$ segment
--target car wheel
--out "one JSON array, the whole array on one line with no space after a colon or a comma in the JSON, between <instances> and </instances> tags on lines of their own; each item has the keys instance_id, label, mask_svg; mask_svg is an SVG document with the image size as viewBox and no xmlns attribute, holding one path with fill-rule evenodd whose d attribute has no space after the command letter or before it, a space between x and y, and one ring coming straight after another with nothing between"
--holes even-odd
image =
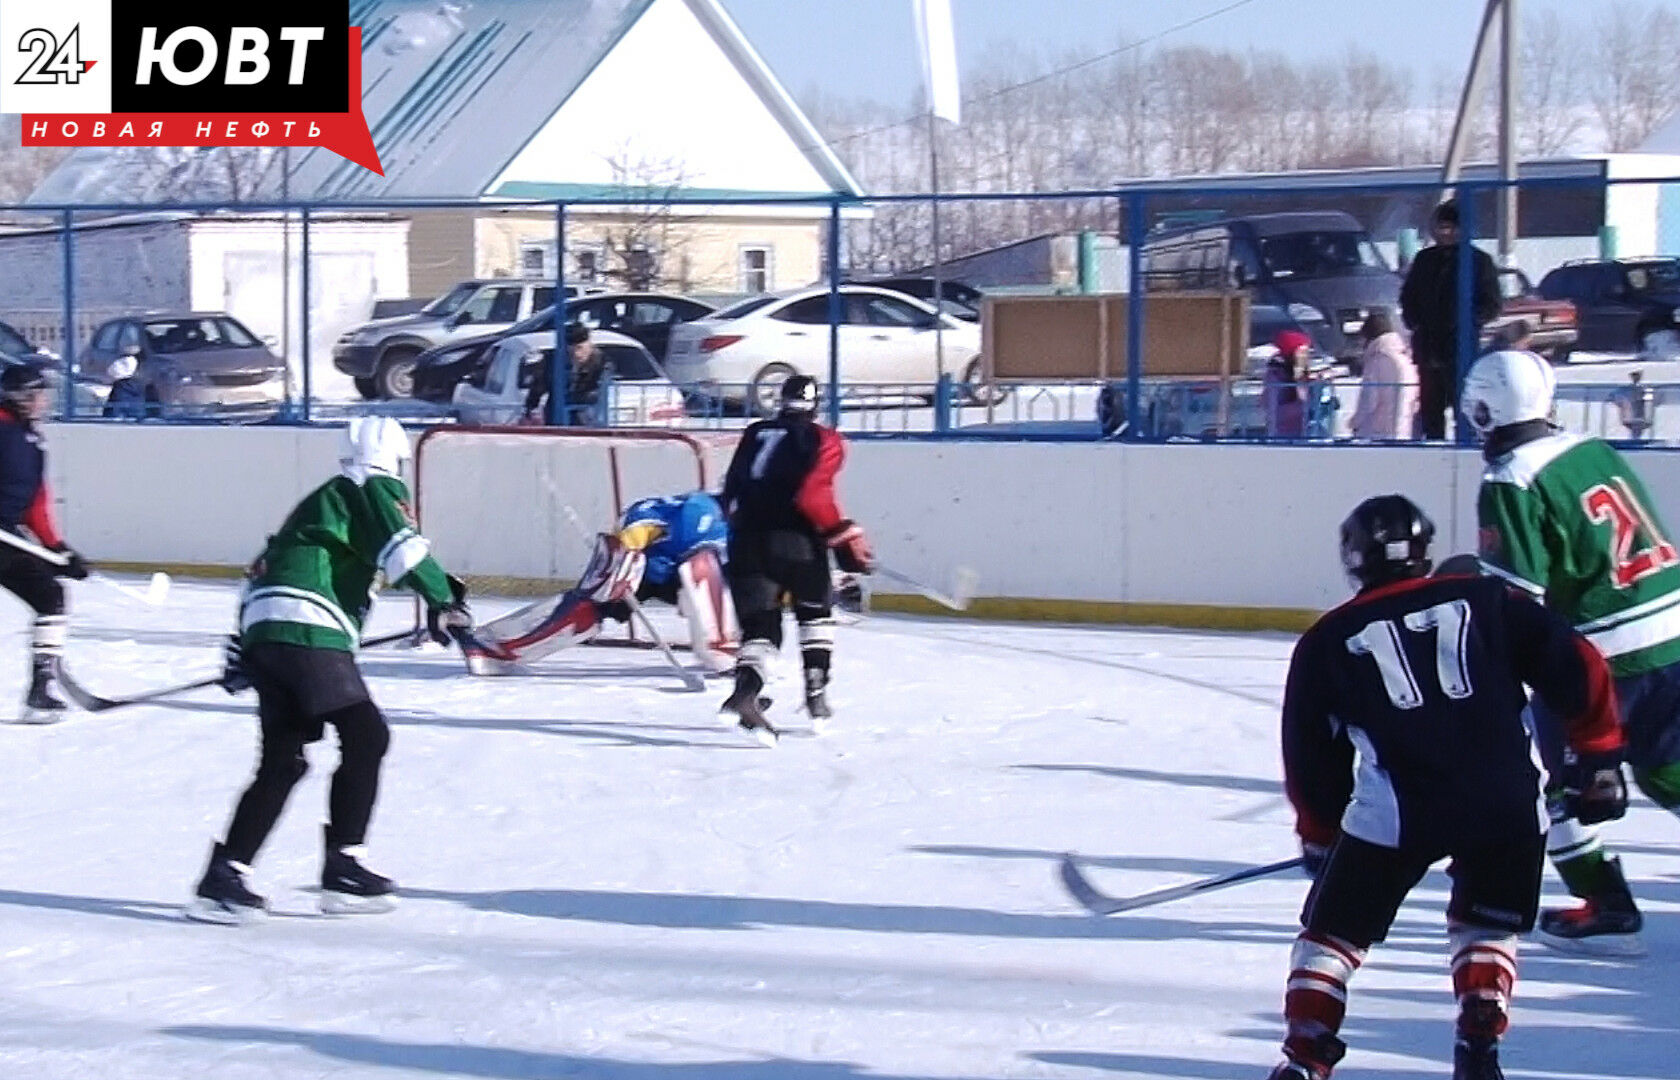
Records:
<instances>
[{"instance_id":1,"label":"car wheel","mask_svg":"<svg viewBox=\"0 0 1680 1080\"><path fill-rule=\"evenodd\" d=\"M968 403L981 406L994 406L1002 402L1008 396L1009 388L994 384L984 384L984 366L982 357L976 356L965 367L962 378L964 397Z\"/></svg>"},{"instance_id":2,"label":"car wheel","mask_svg":"<svg viewBox=\"0 0 1680 1080\"><path fill-rule=\"evenodd\" d=\"M779 408L781 387L786 380L798 372L787 364L777 362L766 365L755 374L747 389L747 408L753 415L764 417L774 415Z\"/></svg>"},{"instance_id":3,"label":"car wheel","mask_svg":"<svg viewBox=\"0 0 1680 1080\"><path fill-rule=\"evenodd\" d=\"M1650 361L1667 361L1680 359L1680 332L1670 328L1660 328L1646 330L1641 335L1641 358Z\"/></svg>"},{"instance_id":4,"label":"car wheel","mask_svg":"<svg viewBox=\"0 0 1680 1080\"><path fill-rule=\"evenodd\" d=\"M354 388L363 399L376 399L379 395L379 389L374 377L353 377Z\"/></svg>"},{"instance_id":5,"label":"car wheel","mask_svg":"<svg viewBox=\"0 0 1680 1080\"><path fill-rule=\"evenodd\" d=\"M393 399L412 397L414 381L413 375L420 350L407 346L394 346L384 353L374 377L377 394L380 398Z\"/></svg>"}]
</instances>

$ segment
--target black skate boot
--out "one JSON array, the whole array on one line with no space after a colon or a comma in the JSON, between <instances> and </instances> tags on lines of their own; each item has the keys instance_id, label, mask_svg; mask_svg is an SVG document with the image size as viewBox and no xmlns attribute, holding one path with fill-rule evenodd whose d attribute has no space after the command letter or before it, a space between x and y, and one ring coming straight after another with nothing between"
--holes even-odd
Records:
<instances>
[{"instance_id":1,"label":"black skate boot","mask_svg":"<svg viewBox=\"0 0 1680 1080\"><path fill-rule=\"evenodd\" d=\"M828 671L820 668L805 668L804 673L806 710L813 722L813 726L820 730L833 715L832 710L826 700L826 688L828 680Z\"/></svg>"},{"instance_id":2,"label":"black skate boot","mask_svg":"<svg viewBox=\"0 0 1680 1080\"><path fill-rule=\"evenodd\" d=\"M213 847L209 864L197 887L195 899L182 911L187 918L197 921L225 925L236 925L262 919L267 913L267 899L249 889L244 878L250 867L231 860L220 843Z\"/></svg>"},{"instance_id":3,"label":"black skate boot","mask_svg":"<svg viewBox=\"0 0 1680 1080\"><path fill-rule=\"evenodd\" d=\"M368 869L359 862L360 848L337 848L329 844L326 849L322 871L320 908L324 914L363 914L388 912L395 907L395 882Z\"/></svg>"},{"instance_id":4,"label":"black skate boot","mask_svg":"<svg viewBox=\"0 0 1680 1080\"><path fill-rule=\"evenodd\" d=\"M32 659L31 680L20 722L28 724L51 724L63 719L67 711L67 705L52 693L53 662L50 656L37 653Z\"/></svg>"},{"instance_id":5,"label":"black skate boot","mask_svg":"<svg viewBox=\"0 0 1680 1080\"><path fill-rule=\"evenodd\" d=\"M1504 1080L1497 1053L1498 1032L1503 1031L1506 1021L1503 1007L1496 1001L1485 999L1466 999L1461 1008L1454 1054L1453 1080Z\"/></svg>"},{"instance_id":6,"label":"black skate boot","mask_svg":"<svg viewBox=\"0 0 1680 1080\"><path fill-rule=\"evenodd\" d=\"M1537 935L1541 942L1560 951L1591 955L1636 957L1645 954L1639 935L1643 921L1626 881L1618 858L1607 858L1602 865L1601 887L1579 907L1571 909L1548 909L1541 914Z\"/></svg>"},{"instance_id":7,"label":"black skate boot","mask_svg":"<svg viewBox=\"0 0 1680 1080\"><path fill-rule=\"evenodd\" d=\"M775 746L780 734L764 715L760 695L765 683L762 676L753 666L737 665L735 686L729 697L722 703L720 710L737 715L739 727L753 736L766 746Z\"/></svg>"},{"instance_id":8,"label":"black skate boot","mask_svg":"<svg viewBox=\"0 0 1680 1080\"><path fill-rule=\"evenodd\" d=\"M1268 1080L1328 1080L1335 1065L1345 1054L1347 1045L1334 1034L1321 1030L1316 1035L1292 1034L1286 1038L1284 1048L1285 1060L1276 1066L1268 1076Z\"/></svg>"}]
</instances>

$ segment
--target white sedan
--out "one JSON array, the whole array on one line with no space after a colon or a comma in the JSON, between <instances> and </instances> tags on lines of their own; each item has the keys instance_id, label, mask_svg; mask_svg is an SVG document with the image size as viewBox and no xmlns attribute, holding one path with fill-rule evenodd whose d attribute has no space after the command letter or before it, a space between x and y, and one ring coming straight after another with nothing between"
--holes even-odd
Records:
<instances>
[{"instance_id":1,"label":"white sedan","mask_svg":"<svg viewBox=\"0 0 1680 1080\"><path fill-rule=\"evenodd\" d=\"M795 374L806 374L826 383L829 375L829 287L819 286L793 293L754 297L706 317L673 327L665 365L670 378L685 391L709 399L744 403L761 414L773 411L782 381ZM839 369L844 385L882 384L882 393L930 395L940 370L935 343L943 339L943 369L967 387L977 388L982 378L980 327L936 312L918 300L890 290L862 285L840 286Z\"/></svg>"},{"instance_id":2,"label":"white sedan","mask_svg":"<svg viewBox=\"0 0 1680 1080\"><path fill-rule=\"evenodd\" d=\"M592 426L634 427L679 425L687 416L683 396L665 375L644 345L621 333L598 329L591 332L591 339L600 351L609 376L602 384L602 401L598 402L589 421ZM464 423L502 425L520 423L528 390L541 369L542 362L553 354L555 335L550 331L511 336L497 343L489 365L478 374L456 386L452 401L454 415Z\"/></svg>"}]
</instances>

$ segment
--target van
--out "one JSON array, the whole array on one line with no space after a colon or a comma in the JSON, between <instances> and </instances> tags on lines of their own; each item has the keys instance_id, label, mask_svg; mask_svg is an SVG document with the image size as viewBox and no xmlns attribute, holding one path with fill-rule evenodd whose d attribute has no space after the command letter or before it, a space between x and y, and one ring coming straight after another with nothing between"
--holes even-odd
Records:
<instances>
[{"instance_id":1,"label":"van","mask_svg":"<svg viewBox=\"0 0 1680 1080\"><path fill-rule=\"evenodd\" d=\"M1366 230L1349 214L1334 211L1257 214L1157 229L1144 240L1142 259L1145 288L1153 292L1235 287L1249 291L1253 304L1280 307L1302 325L1324 353L1342 360L1356 360L1363 349L1357 334L1368 315L1381 310L1398 320L1400 277L1388 266Z\"/></svg>"}]
</instances>

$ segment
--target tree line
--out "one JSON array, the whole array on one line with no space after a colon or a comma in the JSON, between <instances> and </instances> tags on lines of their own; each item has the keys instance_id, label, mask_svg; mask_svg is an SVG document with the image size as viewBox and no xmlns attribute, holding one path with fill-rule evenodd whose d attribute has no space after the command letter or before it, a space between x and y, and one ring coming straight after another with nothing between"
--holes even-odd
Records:
<instances>
[{"instance_id":1,"label":"tree line","mask_svg":"<svg viewBox=\"0 0 1680 1080\"><path fill-rule=\"evenodd\" d=\"M1186 45L1128 49L1097 63L998 47L964 74L964 122L938 125L939 190L957 192L1045 192L1110 188L1128 178L1434 164L1444 159L1465 72L1438 68L1424 86L1393 54L1353 46L1333 59L1305 61L1279 52ZM1517 143L1524 158L1637 149L1680 105L1680 15L1647 0L1611 0L1566 16L1553 9L1531 9L1520 31ZM801 101L814 123L869 193L926 192L931 186L928 125L914 118L920 103L892 106L809 93ZM941 247L947 258L1047 232L1116 227L1113 200L965 202L943 207ZM855 268L888 271L920 267L931 260L930 214L926 205L879 206L872 220L852 224L848 238ZM1474 111L1469 159L1492 160L1497 150L1497 78L1489 77Z\"/></svg>"}]
</instances>

